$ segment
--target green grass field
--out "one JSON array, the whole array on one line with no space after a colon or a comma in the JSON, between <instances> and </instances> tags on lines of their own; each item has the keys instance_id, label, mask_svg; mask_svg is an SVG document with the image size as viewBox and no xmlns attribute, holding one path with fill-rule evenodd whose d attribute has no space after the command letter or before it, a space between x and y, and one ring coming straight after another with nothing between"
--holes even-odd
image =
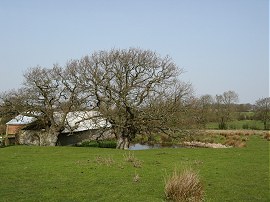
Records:
<instances>
[{"instance_id":1,"label":"green grass field","mask_svg":"<svg viewBox=\"0 0 270 202\"><path fill-rule=\"evenodd\" d=\"M74 147L49 147L15 146L0 148L0 168L1 172L0 189L0 201L165 201L164 192L164 177L176 168L180 169L190 167L198 171L205 188L205 201L270 201L269 192L269 142L257 136L251 136L245 148L210 149L202 148L155 149L151 150L133 151L132 152L113 149ZM133 162L125 161L128 155L134 156ZM135 175L139 176L136 183L134 179Z\"/></svg>"},{"instance_id":2,"label":"green grass field","mask_svg":"<svg viewBox=\"0 0 270 202\"><path fill-rule=\"evenodd\" d=\"M231 121L227 123L228 130L229 129L248 129L259 130L263 130L264 128L263 122L262 121L252 120L234 120L236 121ZM212 122L207 124L206 123L206 128L209 129L219 129L218 124L217 122Z\"/></svg>"}]
</instances>

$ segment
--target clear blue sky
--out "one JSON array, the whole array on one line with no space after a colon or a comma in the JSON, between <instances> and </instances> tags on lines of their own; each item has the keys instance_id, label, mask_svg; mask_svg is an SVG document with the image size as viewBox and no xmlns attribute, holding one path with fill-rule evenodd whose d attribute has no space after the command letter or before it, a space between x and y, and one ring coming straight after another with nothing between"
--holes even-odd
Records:
<instances>
[{"instance_id":1,"label":"clear blue sky","mask_svg":"<svg viewBox=\"0 0 270 202\"><path fill-rule=\"evenodd\" d=\"M260 97L269 97L269 0L0 0L0 91L20 87L23 80L23 74L28 68L37 66L50 67L55 63L64 65L67 60L80 58L95 51L114 48L122 48L137 47L154 50L163 55L170 55L180 68L184 68L186 73L179 77L186 81L190 81L195 88L197 96L205 94L217 95L229 90L233 90L239 94L240 103L252 103Z\"/></svg>"}]
</instances>

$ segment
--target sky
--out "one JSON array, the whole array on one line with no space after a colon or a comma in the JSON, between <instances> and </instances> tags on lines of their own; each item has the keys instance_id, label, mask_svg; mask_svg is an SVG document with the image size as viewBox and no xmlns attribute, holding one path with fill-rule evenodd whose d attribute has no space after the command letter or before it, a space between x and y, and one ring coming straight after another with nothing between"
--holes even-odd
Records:
<instances>
[{"instance_id":1,"label":"sky","mask_svg":"<svg viewBox=\"0 0 270 202\"><path fill-rule=\"evenodd\" d=\"M169 55L178 66L186 71L178 77L181 80L192 83L197 96L208 94L214 96L229 90L235 91L239 96L239 103L253 103L260 98L269 96L269 0L112 0L0 0L0 92L21 87L23 80L23 74L31 67L40 66L50 68L56 63L64 66L68 60L78 59L95 51L108 50L115 48L126 49L132 47L155 51L162 56Z\"/></svg>"}]
</instances>

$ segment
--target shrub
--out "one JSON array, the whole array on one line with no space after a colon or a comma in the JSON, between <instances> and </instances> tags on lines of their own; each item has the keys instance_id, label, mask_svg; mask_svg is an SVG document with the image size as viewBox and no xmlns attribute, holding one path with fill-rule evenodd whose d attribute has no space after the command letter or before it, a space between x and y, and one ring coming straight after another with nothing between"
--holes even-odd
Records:
<instances>
[{"instance_id":1,"label":"shrub","mask_svg":"<svg viewBox=\"0 0 270 202\"><path fill-rule=\"evenodd\" d=\"M108 141L103 141L99 142L99 147L102 148L116 148L117 144L116 141L112 140L106 140Z\"/></svg>"},{"instance_id":2,"label":"shrub","mask_svg":"<svg viewBox=\"0 0 270 202\"><path fill-rule=\"evenodd\" d=\"M83 147L93 147L108 148L116 148L117 143L115 142L117 141L111 140L106 140L102 141L99 141L101 142L95 141L84 141L80 144L76 146Z\"/></svg>"},{"instance_id":3,"label":"shrub","mask_svg":"<svg viewBox=\"0 0 270 202\"><path fill-rule=\"evenodd\" d=\"M77 146L84 147L98 147L98 143L95 141L84 141L79 145Z\"/></svg>"},{"instance_id":4,"label":"shrub","mask_svg":"<svg viewBox=\"0 0 270 202\"><path fill-rule=\"evenodd\" d=\"M250 129L255 130L259 130L259 128L256 124L252 124L250 127Z\"/></svg>"},{"instance_id":5,"label":"shrub","mask_svg":"<svg viewBox=\"0 0 270 202\"><path fill-rule=\"evenodd\" d=\"M227 128L227 124L225 123L219 123L218 127L219 129L223 129L226 130Z\"/></svg>"},{"instance_id":6,"label":"shrub","mask_svg":"<svg viewBox=\"0 0 270 202\"><path fill-rule=\"evenodd\" d=\"M202 184L196 172L190 169L186 169L182 173L178 172L175 170L172 175L165 181L165 193L166 197L168 200L177 201L191 201L198 202L203 200L203 197L204 193Z\"/></svg>"},{"instance_id":7,"label":"shrub","mask_svg":"<svg viewBox=\"0 0 270 202\"><path fill-rule=\"evenodd\" d=\"M163 134L161 134L160 137L161 142L164 143L168 143L172 142L172 138L170 136Z\"/></svg>"},{"instance_id":8,"label":"shrub","mask_svg":"<svg viewBox=\"0 0 270 202\"><path fill-rule=\"evenodd\" d=\"M244 123L242 126L243 129L249 129L249 124L248 123Z\"/></svg>"}]
</instances>

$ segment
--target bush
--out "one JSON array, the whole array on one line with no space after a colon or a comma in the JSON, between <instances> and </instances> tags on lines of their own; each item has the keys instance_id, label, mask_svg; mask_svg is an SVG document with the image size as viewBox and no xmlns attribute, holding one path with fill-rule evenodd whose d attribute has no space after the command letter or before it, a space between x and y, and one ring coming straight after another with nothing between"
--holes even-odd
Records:
<instances>
[{"instance_id":1,"label":"bush","mask_svg":"<svg viewBox=\"0 0 270 202\"><path fill-rule=\"evenodd\" d=\"M229 127L229 129L237 129L236 125L234 124L230 124Z\"/></svg>"},{"instance_id":2,"label":"bush","mask_svg":"<svg viewBox=\"0 0 270 202\"><path fill-rule=\"evenodd\" d=\"M115 142L117 141L111 140L106 140L102 141L85 141L83 142L79 145L76 146L83 147L92 147L107 148L116 148L117 143Z\"/></svg>"},{"instance_id":3,"label":"bush","mask_svg":"<svg viewBox=\"0 0 270 202\"><path fill-rule=\"evenodd\" d=\"M77 146L84 147L98 147L98 143L95 141L85 141L83 142L79 145Z\"/></svg>"},{"instance_id":4,"label":"bush","mask_svg":"<svg viewBox=\"0 0 270 202\"><path fill-rule=\"evenodd\" d=\"M165 193L166 197L168 200L177 201L192 201L196 202L203 201L203 197L204 193L202 184L199 178L197 173L190 169L187 169L180 173L175 170L173 173L173 175L168 178L165 182Z\"/></svg>"},{"instance_id":5,"label":"bush","mask_svg":"<svg viewBox=\"0 0 270 202\"><path fill-rule=\"evenodd\" d=\"M245 129L249 129L249 125L250 124L246 123L242 125L242 128Z\"/></svg>"},{"instance_id":6,"label":"bush","mask_svg":"<svg viewBox=\"0 0 270 202\"><path fill-rule=\"evenodd\" d=\"M252 124L250 127L250 129L255 130L259 130L259 128L256 124Z\"/></svg>"},{"instance_id":7,"label":"bush","mask_svg":"<svg viewBox=\"0 0 270 202\"><path fill-rule=\"evenodd\" d=\"M163 134L162 135L161 133L160 138L161 143L171 143L172 142L172 138L170 136Z\"/></svg>"},{"instance_id":8,"label":"bush","mask_svg":"<svg viewBox=\"0 0 270 202\"><path fill-rule=\"evenodd\" d=\"M102 148L116 148L117 144L116 141L112 140L105 140L107 141L103 141L99 142L99 147Z\"/></svg>"},{"instance_id":9,"label":"bush","mask_svg":"<svg viewBox=\"0 0 270 202\"><path fill-rule=\"evenodd\" d=\"M223 129L226 130L227 128L227 124L225 123L219 123L218 127L219 129Z\"/></svg>"}]
</instances>

